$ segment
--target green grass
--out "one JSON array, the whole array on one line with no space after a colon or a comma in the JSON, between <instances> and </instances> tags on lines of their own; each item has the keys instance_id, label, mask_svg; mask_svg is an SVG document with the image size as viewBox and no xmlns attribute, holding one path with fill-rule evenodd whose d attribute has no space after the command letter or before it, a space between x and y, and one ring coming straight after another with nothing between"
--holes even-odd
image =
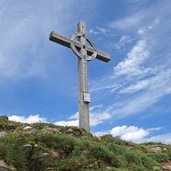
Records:
<instances>
[{"instance_id":1,"label":"green grass","mask_svg":"<svg viewBox=\"0 0 171 171\"><path fill-rule=\"evenodd\" d=\"M130 142L123 141L117 138L114 138L110 135L105 135L100 139L91 135L84 130L76 127L62 127L56 126L52 124L44 123L31 124L30 126L37 130L36 132L30 133L23 130L24 127L29 124L24 124L13 122L11 122L4 118L2 122L0 117L0 129L9 133L6 136L0 137L0 159L7 163L8 165L12 165L19 171L25 171L29 170L34 171L45 171L49 168L53 168L56 170L73 171L78 170L105 170L128 171L150 171L154 170L154 167L160 165L160 163L165 162L171 161L171 147L168 145L157 144L164 148L168 148L166 152L158 153L149 153L146 147L152 144L144 144L140 145L134 144ZM54 129L59 131L56 132L52 131L50 132L46 132L42 129L49 128Z\"/></svg>"}]
</instances>

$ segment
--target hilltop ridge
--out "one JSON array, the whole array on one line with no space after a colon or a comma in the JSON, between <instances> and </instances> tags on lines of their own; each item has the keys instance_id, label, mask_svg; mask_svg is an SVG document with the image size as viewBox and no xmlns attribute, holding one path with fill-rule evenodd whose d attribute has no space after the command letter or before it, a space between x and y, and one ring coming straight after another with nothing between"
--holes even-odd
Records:
<instances>
[{"instance_id":1,"label":"hilltop ridge","mask_svg":"<svg viewBox=\"0 0 171 171\"><path fill-rule=\"evenodd\" d=\"M117 138L114 138L110 135L105 135L101 137L96 137L82 129L75 127L66 127L58 126L48 123L42 123L28 124L10 121L9 121L7 116L0 116L0 171L66 171L93 170L102 170L125 171L143 171L154 170L158 171L163 170L171 170L171 145L166 145L158 143L135 144L130 142L123 141Z\"/></svg>"}]
</instances>

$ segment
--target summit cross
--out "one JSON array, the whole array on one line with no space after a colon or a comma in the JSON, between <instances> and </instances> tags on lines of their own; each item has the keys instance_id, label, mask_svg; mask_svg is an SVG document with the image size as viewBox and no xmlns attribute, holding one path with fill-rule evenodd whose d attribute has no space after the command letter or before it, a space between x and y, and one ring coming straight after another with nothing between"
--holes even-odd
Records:
<instances>
[{"instance_id":1,"label":"summit cross","mask_svg":"<svg viewBox=\"0 0 171 171\"><path fill-rule=\"evenodd\" d=\"M92 60L96 58L104 62L107 62L111 60L111 59L110 55L97 49L96 48L94 44L86 35L86 26L85 22L81 21L79 21L77 25L77 32L72 35L70 39L57 33L52 31L49 36L49 39L54 42L64 46L72 49L72 50L78 58L78 93L79 113L79 128L83 128L89 132L90 130L89 111L90 95L88 89L88 79L87 66L87 62Z\"/></svg>"}]
</instances>

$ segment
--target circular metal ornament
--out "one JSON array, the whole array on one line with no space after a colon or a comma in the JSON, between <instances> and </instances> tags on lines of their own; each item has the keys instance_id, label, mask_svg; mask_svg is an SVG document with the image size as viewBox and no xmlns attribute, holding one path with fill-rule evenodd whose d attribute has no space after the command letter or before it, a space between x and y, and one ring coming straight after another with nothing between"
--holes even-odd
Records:
<instances>
[{"instance_id":1,"label":"circular metal ornament","mask_svg":"<svg viewBox=\"0 0 171 171\"><path fill-rule=\"evenodd\" d=\"M79 58L84 58L84 56L86 60L89 61L90 61L96 58L97 54L97 51L95 46L93 42L88 38L87 37L86 35L82 35L84 34L80 32L78 32L74 33L71 37L71 42L70 46L73 51ZM82 38L80 37L84 37L86 40L90 45L93 49L93 51L92 55L88 56L88 55L85 56L78 51L75 45L75 39L78 38ZM84 44L82 48L85 48L83 49L87 50L87 48Z\"/></svg>"}]
</instances>

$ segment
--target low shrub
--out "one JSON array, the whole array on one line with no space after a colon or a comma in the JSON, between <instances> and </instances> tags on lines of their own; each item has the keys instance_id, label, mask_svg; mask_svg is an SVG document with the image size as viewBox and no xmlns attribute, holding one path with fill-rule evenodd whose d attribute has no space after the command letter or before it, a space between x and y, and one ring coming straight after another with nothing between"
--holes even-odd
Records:
<instances>
[{"instance_id":1,"label":"low shrub","mask_svg":"<svg viewBox=\"0 0 171 171\"><path fill-rule=\"evenodd\" d=\"M169 158L169 154L165 153L151 153L147 155L149 156L147 157L149 157L156 161L157 162L166 162L170 160Z\"/></svg>"}]
</instances>

